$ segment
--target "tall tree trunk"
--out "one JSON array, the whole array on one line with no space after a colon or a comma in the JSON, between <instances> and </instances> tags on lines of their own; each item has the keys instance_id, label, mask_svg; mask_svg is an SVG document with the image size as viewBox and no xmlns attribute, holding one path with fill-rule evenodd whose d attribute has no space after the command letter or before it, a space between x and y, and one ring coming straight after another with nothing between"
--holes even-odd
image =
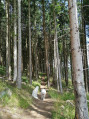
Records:
<instances>
[{"instance_id":1,"label":"tall tree trunk","mask_svg":"<svg viewBox=\"0 0 89 119\"><path fill-rule=\"evenodd\" d=\"M16 0L14 0L14 72L13 81L16 81L17 79L17 25L16 12Z\"/></svg>"},{"instance_id":2,"label":"tall tree trunk","mask_svg":"<svg viewBox=\"0 0 89 119\"><path fill-rule=\"evenodd\" d=\"M29 5L28 8L29 6L29 77L30 83L32 86L32 60L31 47L31 24L30 11L30 0L28 0L29 2L28 1Z\"/></svg>"},{"instance_id":3,"label":"tall tree trunk","mask_svg":"<svg viewBox=\"0 0 89 119\"><path fill-rule=\"evenodd\" d=\"M35 46L35 71L36 81L38 78L38 56L37 45L38 41L36 41ZM37 40L37 39L36 38L36 40Z\"/></svg>"},{"instance_id":4,"label":"tall tree trunk","mask_svg":"<svg viewBox=\"0 0 89 119\"><path fill-rule=\"evenodd\" d=\"M20 90L21 86L21 82L22 72L21 68L22 69L21 67L22 65L22 48L21 35L21 0L18 0L18 73L17 86Z\"/></svg>"},{"instance_id":5,"label":"tall tree trunk","mask_svg":"<svg viewBox=\"0 0 89 119\"><path fill-rule=\"evenodd\" d=\"M47 75L48 87L50 86L49 77L49 67L48 54L48 40L47 35L45 29L45 3L44 2L46 1L42 0L43 14L43 32L45 45L45 55L46 59L45 57L46 61L46 71Z\"/></svg>"},{"instance_id":6,"label":"tall tree trunk","mask_svg":"<svg viewBox=\"0 0 89 119\"><path fill-rule=\"evenodd\" d=\"M88 111L87 102L85 89L84 87L83 72L82 58L80 45L79 32L78 23L77 8L77 4L76 0L68 0L69 6L69 12L70 26L71 32L70 30L71 36L71 46L72 56L73 72L73 83L74 87L75 101L75 118L78 119L89 119L88 115Z\"/></svg>"},{"instance_id":7,"label":"tall tree trunk","mask_svg":"<svg viewBox=\"0 0 89 119\"><path fill-rule=\"evenodd\" d=\"M2 65L2 43L1 30L1 19L3 18L0 18L0 65ZM0 12L0 17L2 17L2 14ZM0 1L0 6L1 6L1 0ZM1 8L1 7L0 7L0 8Z\"/></svg>"},{"instance_id":8,"label":"tall tree trunk","mask_svg":"<svg viewBox=\"0 0 89 119\"><path fill-rule=\"evenodd\" d=\"M9 27L8 28L8 39L9 37L8 41L9 39L8 44L8 56L9 60L8 61L9 71L9 75L8 80L11 80L11 50L10 45L11 47L10 43L11 45L11 38L10 34L11 36L10 29L10 21L11 17L10 16L10 11L9 13L10 9L8 8L9 21L8 22ZM10 1L8 1L9 7L10 5Z\"/></svg>"},{"instance_id":9,"label":"tall tree trunk","mask_svg":"<svg viewBox=\"0 0 89 119\"><path fill-rule=\"evenodd\" d=\"M68 86L68 55L66 43L65 37L63 40L63 50L64 62L64 73L66 86Z\"/></svg>"},{"instance_id":10,"label":"tall tree trunk","mask_svg":"<svg viewBox=\"0 0 89 119\"><path fill-rule=\"evenodd\" d=\"M36 1L34 0L34 37L35 45L34 49L35 61L35 73L36 81L38 78L38 50L37 52L38 49L37 48L38 40L36 28Z\"/></svg>"},{"instance_id":11,"label":"tall tree trunk","mask_svg":"<svg viewBox=\"0 0 89 119\"><path fill-rule=\"evenodd\" d=\"M58 68L59 80L60 92L62 93L63 92L62 85L61 72L61 66L60 65L62 64L60 64L59 51L58 52Z\"/></svg>"},{"instance_id":12,"label":"tall tree trunk","mask_svg":"<svg viewBox=\"0 0 89 119\"><path fill-rule=\"evenodd\" d=\"M57 62L58 74L58 84L60 88L60 90L61 94L63 92L62 89L62 84L61 75L61 71L60 60L59 53L58 44L58 40L56 38L56 42L57 52Z\"/></svg>"},{"instance_id":13,"label":"tall tree trunk","mask_svg":"<svg viewBox=\"0 0 89 119\"><path fill-rule=\"evenodd\" d=\"M59 55L58 42L57 35L57 31L56 18L55 9L54 10L54 29L55 27L54 32L54 77L56 78L57 82L57 90L59 91L60 88L60 92L62 93L62 85L61 78L60 65L60 60ZM54 5L54 9L55 7L55 1L53 0ZM61 87L59 87L59 86L60 86Z\"/></svg>"},{"instance_id":14,"label":"tall tree trunk","mask_svg":"<svg viewBox=\"0 0 89 119\"><path fill-rule=\"evenodd\" d=\"M59 92L59 88L58 77L58 71L57 67L58 69L57 60L57 46L55 45L57 45L56 41L57 43L57 35L56 22L55 9L55 1L54 0L52 1L54 5L53 9L54 21L54 84L56 80L57 82L57 88Z\"/></svg>"},{"instance_id":15,"label":"tall tree trunk","mask_svg":"<svg viewBox=\"0 0 89 119\"><path fill-rule=\"evenodd\" d=\"M57 59L57 65L56 68L57 68L57 87L58 87L58 91L59 91L59 88L60 88L60 92L62 93L62 81L61 81L61 72L60 72L60 58L59 58L58 40L57 40L57 37L56 37L55 41L56 40L56 59ZM56 33L56 36L57 36L57 33ZM56 31L57 32L57 31ZM60 86L60 87L59 87Z\"/></svg>"},{"instance_id":16,"label":"tall tree trunk","mask_svg":"<svg viewBox=\"0 0 89 119\"><path fill-rule=\"evenodd\" d=\"M9 52L9 0L6 0L6 78L9 79L9 54L8 56Z\"/></svg>"},{"instance_id":17,"label":"tall tree trunk","mask_svg":"<svg viewBox=\"0 0 89 119\"><path fill-rule=\"evenodd\" d=\"M86 44L87 46L86 41L86 35L85 26L85 22L86 21L82 20L82 24L83 38L83 58L84 62L83 60L84 66L83 65L84 73L84 79L86 92L88 92L88 79L87 81L88 77L88 69L86 68L88 68L87 55L87 49Z\"/></svg>"},{"instance_id":18,"label":"tall tree trunk","mask_svg":"<svg viewBox=\"0 0 89 119\"><path fill-rule=\"evenodd\" d=\"M72 55L71 57L72 54L70 52L70 60L71 70L71 74L72 84L73 86L73 77L72 70L73 72L72 63Z\"/></svg>"},{"instance_id":19,"label":"tall tree trunk","mask_svg":"<svg viewBox=\"0 0 89 119\"><path fill-rule=\"evenodd\" d=\"M82 42L83 54L83 63L84 75L84 79L86 92L88 92L88 68L87 70L88 66L87 55L87 49L86 44L87 46L86 41L86 29L85 31L86 27L86 26L84 18L84 6L83 8L84 5L83 0L81 0L81 11L82 23L81 28L82 34L81 38Z\"/></svg>"},{"instance_id":20,"label":"tall tree trunk","mask_svg":"<svg viewBox=\"0 0 89 119\"><path fill-rule=\"evenodd\" d=\"M64 55L65 59L64 63L65 61L65 78L66 86L68 86L68 57L66 44L65 42L65 57Z\"/></svg>"},{"instance_id":21,"label":"tall tree trunk","mask_svg":"<svg viewBox=\"0 0 89 119\"><path fill-rule=\"evenodd\" d=\"M57 75L56 77L57 77L57 88L59 92L59 88L60 88L60 91L62 93L62 82L61 82L61 72L60 72L60 58L59 58L58 39L57 38L56 16L54 15L54 21L55 21L55 33L54 34L55 34L54 41L55 41L54 45L55 45L54 47L55 47L55 51L54 51L56 56L54 57L55 58L55 69L56 69L56 75ZM60 87L59 87L60 86Z\"/></svg>"}]
</instances>

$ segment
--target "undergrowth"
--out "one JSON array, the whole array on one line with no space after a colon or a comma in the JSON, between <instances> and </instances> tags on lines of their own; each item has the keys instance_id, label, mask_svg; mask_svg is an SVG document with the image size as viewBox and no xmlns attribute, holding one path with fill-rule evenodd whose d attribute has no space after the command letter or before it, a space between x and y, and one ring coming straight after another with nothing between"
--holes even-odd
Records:
<instances>
[{"instance_id":1,"label":"undergrowth","mask_svg":"<svg viewBox=\"0 0 89 119\"><path fill-rule=\"evenodd\" d=\"M33 87L28 85L22 84L22 89L20 90L15 87L16 86L11 86L4 82L4 84L1 80L0 83L0 92L7 88L7 87L11 90L12 94L11 96L6 95L8 94L3 95L0 99L0 103L4 106L9 105L7 106L14 107L28 108L31 103L32 103L32 99L31 95L33 88Z\"/></svg>"},{"instance_id":2,"label":"undergrowth","mask_svg":"<svg viewBox=\"0 0 89 119\"><path fill-rule=\"evenodd\" d=\"M2 82L0 79L0 93L6 89L7 88L9 88L11 90L12 94L13 95L9 96L6 94L1 97L0 98L0 104L4 106L17 107L24 108L25 109L29 107L31 105L32 101L32 95L31 97L32 92L35 87L35 86L39 85L39 83L35 81L31 87L29 84L23 83L22 85L22 89L21 90L17 89L15 85L12 86L12 83L11 85L6 82Z\"/></svg>"},{"instance_id":3,"label":"undergrowth","mask_svg":"<svg viewBox=\"0 0 89 119\"><path fill-rule=\"evenodd\" d=\"M55 99L54 110L52 112L52 119L73 119L75 114L74 100L74 96L73 93L69 92L63 92L63 94L58 93L56 90L52 89L49 90L49 96L50 94L51 98ZM71 105L72 104L74 105Z\"/></svg>"},{"instance_id":4,"label":"undergrowth","mask_svg":"<svg viewBox=\"0 0 89 119\"><path fill-rule=\"evenodd\" d=\"M5 67L0 66L0 77L1 75L0 80L0 105L5 106L14 107L18 107L26 109L27 108L31 105L32 101L32 92L35 87L38 86L40 87L40 83L37 81L32 81L32 85L33 86L29 85L29 80L27 76L25 75L22 76L22 86L21 90L20 90L16 88L16 84L13 83L8 81L8 80L3 79L3 76L5 76ZM8 94L4 92L8 89L11 89L9 90L13 93L12 94L11 96L7 95ZM2 93L3 92L6 94L2 95Z\"/></svg>"},{"instance_id":5,"label":"undergrowth","mask_svg":"<svg viewBox=\"0 0 89 119\"><path fill-rule=\"evenodd\" d=\"M70 79L69 82L69 86L68 87L66 86L64 81L62 82L63 86L63 90L64 90L62 94L57 92L57 90L53 88L50 88L48 94L49 92L49 94L51 97L52 98L55 100L54 106L54 110L52 112L52 119L74 119L75 115L75 108L74 97L74 93L72 83ZM89 94L87 94L88 106L89 108Z\"/></svg>"},{"instance_id":6,"label":"undergrowth","mask_svg":"<svg viewBox=\"0 0 89 119\"><path fill-rule=\"evenodd\" d=\"M5 67L1 66L0 67L0 76L6 75L5 74Z\"/></svg>"},{"instance_id":7,"label":"undergrowth","mask_svg":"<svg viewBox=\"0 0 89 119\"><path fill-rule=\"evenodd\" d=\"M52 112L52 119L74 119L75 113L74 98L73 87L70 79L69 81L69 85L67 88L64 81L62 81L63 86L64 90L63 88L64 92L62 94L57 92L57 90L52 88L48 90L50 91L48 92L52 99L53 98L55 101L54 106L54 110Z\"/></svg>"}]
</instances>

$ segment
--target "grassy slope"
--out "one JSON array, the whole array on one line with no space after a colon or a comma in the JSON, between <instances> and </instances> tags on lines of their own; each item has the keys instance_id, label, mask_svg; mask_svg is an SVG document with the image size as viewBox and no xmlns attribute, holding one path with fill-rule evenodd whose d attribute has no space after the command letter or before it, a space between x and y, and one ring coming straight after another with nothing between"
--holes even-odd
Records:
<instances>
[{"instance_id":1,"label":"grassy slope","mask_svg":"<svg viewBox=\"0 0 89 119\"><path fill-rule=\"evenodd\" d=\"M22 83L22 89L20 90L16 88L16 85L11 82L5 81L4 82L3 76L5 76L5 68L4 67L0 67L0 92L1 92L7 88L9 88L11 90L12 94L12 96L11 97L5 94L5 95L0 98L0 107L2 105L3 106L16 107L20 108L18 107L23 108L28 108L32 102L32 98L31 93L32 95L32 90L33 90L35 86L39 85L40 87L40 84L36 81L32 82L32 86L29 85L28 78L25 76L22 77L22 81L25 83Z\"/></svg>"},{"instance_id":2,"label":"grassy slope","mask_svg":"<svg viewBox=\"0 0 89 119\"><path fill-rule=\"evenodd\" d=\"M65 87L64 90L63 94L58 93L55 89L51 89L49 90L49 94L51 97L51 98L55 99L54 109L52 113L52 119L73 119L74 117L75 112L74 101L73 87L71 86L71 82L69 83L69 87L67 88L66 89L65 84L63 81L63 87Z\"/></svg>"},{"instance_id":3,"label":"grassy slope","mask_svg":"<svg viewBox=\"0 0 89 119\"><path fill-rule=\"evenodd\" d=\"M23 75L22 80L26 83L22 84L22 89L20 90L17 89L16 86L8 84L9 83L4 82L3 83L1 78L0 81L0 92L6 88L8 87L12 92L12 96L10 97L6 95L1 98L0 99L0 105L12 107L23 108L25 109L29 107L32 102L32 97L31 95L33 88L37 85L41 86L39 85L41 84L36 81L33 81L32 84L32 86L28 85L28 80L26 76L24 76ZM52 119L73 119L75 114L74 98L73 88L71 82L70 80L69 85L67 89L64 82L63 81L63 86L64 90L63 94L58 93L55 89L51 88L49 90L49 94L51 97L51 98L55 99L54 108L53 112L52 113ZM0 67L0 75L3 76L5 75L5 69L4 67ZM87 97L88 101L89 99L89 94ZM88 103L88 108L89 106L89 101Z\"/></svg>"},{"instance_id":4,"label":"grassy slope","mask_svg":"<svg viewBox=\"0 0 89 119\"><path fill-rule=\"evenodd\" d=\"M7 106L14 107L28 108L32 101L31 95L31 91L34 89L32 87L28 85L28 86L23 84L22 87L22 89L20 90L15 87L16 86L11 86L4 82L4 84L1 80L0 83L0 92L6 88L9 88L12 92L12 93L11 97L7 95L4 95L0 100L0 104L4 106L9 105Z\"/></svg>"},{"instance_id":5,"label":"grassy slope","mask_svg":"<svg viewBox=\"0 0 89 119\"><path fill-rule=\"evenodd\" d=\"M55 99L54 108L53 112L52 113L52 119L74 119L75 113L74 98L73 87L71 83L71 80L69 83L69 87L66 88L66 87L63 81L63 84L64 90L63 94L58 93L55 89L51 89L49 90L49 94L51 97L51 98ZM87 100L89 100L89 94L87 94ZM88 108L89 106L89 101L88 103Z\"/></svg>"}]
</instances>

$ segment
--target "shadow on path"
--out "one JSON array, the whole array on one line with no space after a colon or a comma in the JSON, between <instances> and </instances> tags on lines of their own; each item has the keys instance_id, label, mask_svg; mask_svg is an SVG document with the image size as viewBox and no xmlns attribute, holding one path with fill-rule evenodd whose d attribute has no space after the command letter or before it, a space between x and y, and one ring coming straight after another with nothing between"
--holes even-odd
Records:
<instances>
[{"instance_id":1,"label":"shadow on path","mask_svg":"<svg viewBox=\"0 0 89 119\"><path fill-rule=\"evenodd\" d=\"M39 99L33 99L34 101L33 100L33 104L30 108L32 113L33 111L35 116L35 114L36 114L40 116L40 115L44 117L43 118L41 116L41 119L44 119L42 118L46 119L51 119L51 115L53 115L51 113L53 109L53 103L52 99L49 99L51 98L47 95L46 94L46 99L44 101L40 99L40 94L39 97L38 95ZM40 117L39 116L39 118L40 118Z\"/></svg>"}]
</instances>

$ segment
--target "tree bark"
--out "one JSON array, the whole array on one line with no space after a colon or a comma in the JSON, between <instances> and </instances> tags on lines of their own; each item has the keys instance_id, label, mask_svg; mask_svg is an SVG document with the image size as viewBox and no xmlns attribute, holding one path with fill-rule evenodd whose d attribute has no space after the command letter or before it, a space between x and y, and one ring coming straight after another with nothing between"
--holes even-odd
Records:
<instances>
[{"instance_id":1,"label":"tree bark","mask_svg":"<svg viewBox=\"0 0 89 119\"><path fill-rule=\"evenodd\" d=\"M9 0L6 0L6 78L9 79L9 54L8 56L9 52Z\"/></svg>"},{"instance_id":2,"label":"tree bark","mask_svg":"<svg viewBox=\"0 0 89 119\"><path fill-rule=\"evenodd\" d=\"M85 26L85 22L86 21L82 20L82 27L83 33L82 31L83 35L83 63L84 75L84 79L86 92L88 92L88 79L87 81L88 77L88 69L86 68L88 68L87 55L87 49L86 44L87 46L86 41L86 35Z\"/></svg>"},{"instance_id":3,"label":"tree bark","mask_svg":"<svg viewBox=\"0 0 89 119\"><path fill-rule=\"evenodd\" d=\"M87 55L87 49L86 44L87 46L86 41L86 29L85 31L86 27L86 24L84 18L84 6L83 8L84 5L83 0L81 0L81 13L82 19L81 23L82 21L81 30L82 32L81 39L83 51L83 63L84 75L84 79L86 92L88 92L88 87L89 89L88 84L88 68L87 70L88 66Z\"/></svg>"},{"instance_id":4,"label":"tree bark","mask_svg":"<svg viewBox=\"0 0 89 119\"><path fill-rule=\"evenodd\" d=\"M1 16L0 21L0 65L2 65L2 43L1 30L1 24L2 14L0 12L0 18ZM0 1L0 7L1 5L1 0Z\"/></svg>"},{"instance_id":5,"label":"tree bark","mask_svg":"<svg viewBox=\"0 0 89 119\"><path fill-rule=\"evenodd\" d=\"M34 0L34 32L35 38L34 36L35 45L34 49L35 61L35 75L37 81L38 78L38 49L37 48L38 40L36 28L36 1Z\"/></svg>"},{"instance_id":6,"label":"tree bark","mask_svg":"<svg viewBox=\"0 0 89 119\"><path fill-rule=\"evenodd\" d=\"M18 0L18 73L17 86L20 90L21 86L21 83L22 71L21 72L22 67L21 69L22 63L22 47L21 34L21 0Z\"/></svg>"},{"instance_id":7,"label":"tree bark","mask_svg":"<svg viewBox=\"0 0 89 119\"><path fill-rule=\"evenodd\" d=\"M38 78L38 56L37 45L38 41L36 41L35 46L35 71L36 81ZM36 38L36 40L37 40L37 39Z\"/></svg>"},{"instance_id":8,"label":"tree bark","mask_svg":"<svg viewBox=\"0 0 89 119\"><path fill-rule=\"evenodd\" d=\"M9 72L8 80L11 80L11 50L10 45L11 47L10 43L11 45L11 38L10 34L11 36L10 29L10 18L11 20L9 9L8 7L8 17L9 15L8 20L9 18L8 22L8 26L9 24L8 29L8 57L9 59L8 60ZM10 1L8 1L8 6L10 6Z\"/></svg>"},{"instance_id":9,"label":"tree bark","mask_svg":"<svg viewBox=\"0 0 89 119\"><path fill-rule=\"evenodd\" d=\"M16 81L17 79L17 24L16 11L16 0L14 0L14 72L13 81Z\"/></svg>"},{"instance_id":10,"label":"tree bark","mask_svg":"<svg viewBox=\"0 0 89 119\"><path fill-rule=\"evenodd\" d=\"M59 52L58 45L57 32L57 24L56 26L57 22L56 24L56 19L55 8L54 11L54 77L57 81L57 89L59 93L59 89L62 94L62 85L61 78L60 65L60 61ZM55 6L55 1L53 0L54 8Z\"/></svg>"},{"instance_id":11,"label":"tree bark","mask_svg":"<svg viewBox=\"0 0 89 119\"><path fill-rule=\"evenodd\" d=\"M45 57L46 61L46 68L47 78L48 88L50 86L49 77L49 67L48 54L48 40L47 35L45 29L45 5L44 0L42 0L43 14L43 32L45 45L45 55L46 59Z\"/></svg>"},{"instance_id":12,"label":"tree bark","mask_svg":"<svg viewBox=\"0 0 89 119\"><path fill-rule=\"evenodd\" d=\"M28 8L29 6L28 10L29 8L29 79L31 86L32 84L32 60L31 47L31 24L30 11L30 0L28 0L29 2L28 1L29 5Z\"/></svg>"},{"instance_id":13,"label":"tree bark","mask_svg":"<svg viewBox=\"0 0 89 119\"><path fill-rule=\"evenodd\" d=\"M73 84L73 77L72 70L73 72L72 63L72 55L71 57L72 54L70 52L70 60L71 70L71 74L72 86Z\"/></svg>"},{"instance_id":14,"label":"tree bark","mask_svg":"<svg viewBox=\"0 0 89 119\"><path fill-rule=\"evenodd\" d=\"M68 86L68 57L67 44L66 46L67 43L65 37L63 40L63 51L64 63L64 75L66 86Z\"/></svg>"},{"instance_id":15,"label":"tree bark","mask_svg":"<svg viewBox=\"0 0 89 119\"><path fill-rule=\"evenodd\" d=\"M78 119L89 119L88 115L88 111L87 102L85 89L84 84L83 73L83 69L82 58L80 44L79 32L78 23L77 8L77 4L76 0L68 0L69 6L69 14L70 24L71 42L71 46L72 56L73 72L73 83L74 87L75 101L75 118Z\"/></svg>"},{"instance_id":16,"label":"tree bark","mask_svg":"<svg viewBox=\"0 0 89 119\"><path fill-rule=\"evenodd\" d=\"M60 58L59 58L58 39L57 38L56 18L54 18L55 19L55 33L54 34L55 34L54 41L55 42L54 45L55 45L54 47L55 47L55 51L54 51L56 56L54 57L55 59L54 61L55 61L55 69L57 69L55 70L56 72L55 73L56 74L56 78L57 78L57 88L59 92L59 88L60 88L60 92L62 93L62 82L61 82L61 72L60 72ZM59 87L60 86L60 87Z\"/></svg>"}]
</instances>

